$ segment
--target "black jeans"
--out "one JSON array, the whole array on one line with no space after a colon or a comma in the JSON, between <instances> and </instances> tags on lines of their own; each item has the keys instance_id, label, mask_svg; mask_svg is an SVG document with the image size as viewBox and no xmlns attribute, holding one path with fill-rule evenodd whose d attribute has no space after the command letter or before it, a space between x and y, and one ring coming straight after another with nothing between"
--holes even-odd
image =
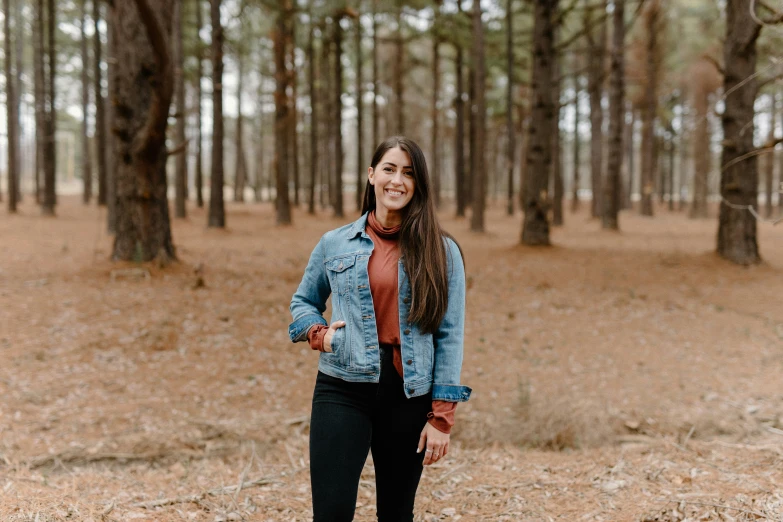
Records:
<instances>
[{"instance_id":1,"label":"black jeans","mask_svg":"<svg viewBox=\"0 0 783 522\"><path fill-rule=\"evenodd\" d=\"M314 522L334 522L353 521L360 475L369 451L372 451L376 477L377 515L379 522L413 522L414 499L423 468L424 452L416 453L419 438L431 408L431 394L409 399L404 395L403 382L393 365L391 349L381 349L381 374L379 383L360 383L344 381L318 372L313 398L310 434L310 465L314 518Z\"/></svg>"}]
</instances>

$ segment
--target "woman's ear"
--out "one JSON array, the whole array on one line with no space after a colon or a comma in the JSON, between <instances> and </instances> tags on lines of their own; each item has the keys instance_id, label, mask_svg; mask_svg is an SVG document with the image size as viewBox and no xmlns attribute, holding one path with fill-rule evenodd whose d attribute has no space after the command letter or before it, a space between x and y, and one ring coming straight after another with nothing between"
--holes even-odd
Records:
<instances>
[{"instance_id":1,"label":"woman's ear","mask_svg":"<svg viewBox=\"0 0 783 522\"><path fill-rule=\"evenodd\" d=\"M375 170L371 167L368 167L368 180L371 185L373 185L374 171Z\"/></svg>"}]
</instances>

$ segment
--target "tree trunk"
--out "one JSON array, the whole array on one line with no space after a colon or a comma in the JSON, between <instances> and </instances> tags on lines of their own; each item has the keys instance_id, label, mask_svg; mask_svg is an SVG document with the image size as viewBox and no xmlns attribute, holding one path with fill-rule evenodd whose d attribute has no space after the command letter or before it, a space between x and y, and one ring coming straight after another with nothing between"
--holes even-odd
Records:
<instances>
[{"instance_id":1,"label":"tree trunk","mask_svg":"<svg viewBox=\"0 0 783 522\"><path fill-rule=\"evenodd\" d=\"M197 134L195 176L194 182L196 194L196 203L198 208L203 208L204 204L203 190L203 104L202 79L204 75L203 70L203 48L200 41L197 47L197 60L196 89ZM203 11L202 0L195 0L197 34L199 34L203 25Z\"/></svg>"},{"instance_id":2,"label":"tree trunk","mask_svg":"<svg viewBox=\"0 0 783 522\"><path fill-rule=\"evenodd\" d=\"M561 110L560 101L562 85L561 79L562 75L561 57L556 50L553 56L553 63L552 72L554 76L552 82L553 88L552 95L553 99L554 121L551 129L552 149L552 159L551 172L553 180L553 185L552 226L563 226L563 206L564 188L562 166L561 141L561 136L559 124ZM554 44L556 47L559 36L560 27L554 28Z\"/></svg>"},{"instance_id":3,"label":"tree trunk","mask_svg":"<svg viewBox=\"0 0 783 522\"><path fill-rule=\"evenodd\" d=\"M507 215L513 216L514 210L514 174L516 142L515 130L513 116L513 91L514 87L513 76L514 65L513 40L513 0L507 0L506 9L506 61L507 69L506 73L507 79L506 105L507 161Z\"/></svg>"},{"instance_id":4,"label":"tree trunk","mask_svg":"<svg viewBox=\"0 0 783 522\"><path fill-rule=\"evenodd\" d=\"M373 103L372 107L373 127L373 148L377 147L380 143L380 139L378 100L379 93L378 54L378 48L379 44L378 37L378 24L377 20L378 0L373 0L372 22L373 30L372 56L373 82Z\"/></svg>"},{"instance_id":5,"label":"tree trunk","mask_svg":"<svg viewBox=\"0 0 783 522\"><path fill-rule=\"evenodd\" d=\"M625 131L624 142L626 154L625 162L626 168L625 184L623 188L623 209L632 209L632 195L635 173L634 156L635 146L634 142L635 134L635 112L632 104L628 103L627 112L630 116L630 120L625 123Z\"/></svg>"},{"instance_id":6,"label":"tree trunk","mask_svg":"<svg viewBox=\"0 0 783 522\"><path fill-rule=\"evenodd\" d=\"M287 46L290 62L290 74L291 94L288 98L290 106L287 126L287 130L289 134L289 167L291 171L288 175L293 178L294 186L294 192L293 203L297 208L299 205L300 177L297 127L298 116L297 109L297 98L298 74L295 62L295 18L292 13L289 23L289 28Z\"/></svg>"},{"instance_id":7,"label":"tree trunk","mask_svg":"<svg viewBox=\"0 0 783 522\"><path fill-rule=\"evenodd\" d=\"M224 184L224 147L223 143L224 133L223 106L223 50L224 34L220 16L221 0L211 0L211 9L212 41L211 45L212 61L213 111L212 151L210 195L208 218L208 227L225 228L225 214L223 188Z\"/></svg>"},{"instance_id":8,"label":"tree trunk","mask_svg":"<svg viewBox=\"0 0 783 522\"><path fill-rule=\"evenodd\" d=\"M604 67L607 39L607 21L601 21L596 28L599 37L595 38L592 31L587 31L588 55L590 55L588 73L588 91L590 106L591 139L590 143L591 155L591 188L592 192L591 211L593 217L599 217L601 213L601 197L603 182L603 142L602 138L603 110L601 102L603 89ZM602 0L599 4L603 7L595 14L591 8L585 11L585 26L590 26L594 17L603 16L606 11L606 0Z\"/></svg>"},{"instance_id":9,"label":"tree trunk","mask_svg":"<svg viewBox=\"0 0 783 522\"><path fill-rule=\"evenodd\" d=\"M529 127L526 162L528 164L524 197L524 216L521 242L528 245L550 245L548 214L550 204L548 192L549 170L552 159L552 131L555 114L552 85L555 53L554 42L554 16L558 8L558 0L534 0L534 20L531 87L531 123Z\"/></svg>"},{"instance_id":10,"label":"tree trunk","mask_svg":"<svg viewBox=\"0 0 783 522\"><path fill-rule=\"evenodd\" d=\"M441 189L442 182L438 151L439 143L439 114L438 105L441 87L440 82L440 40L438 20L442 0L438 0L433 8L435 12L434 16L432 40L432 63L433 85L431 104L431 112L432 128L430 154L431 154L431 174L433 185L432 187L436 209L441 206Z\"/></svg>"},{"instance_id":11,"label":"tree trunk","mask_svg":"<svg viewBox=\"0 0 783 522\"><path fill-rule=\"evenodd\" d=\"M486 132L485 69L484 30L480 2L476 1L473 5L473 52L472 61L474 73L474 90L475 96L472 109L475 123L475 159L473 163L475 167L472 177L473 185L473 191L471 221L471 230L475 232L484 232L484 215L485 211L487 175L485 165Z\"/></svg>"},{"instance_id":12,"label":"tree trunk","mask_svg":"<svg viewBox=\"0 0 783 522\"><path fill-rule=\"evenodd\" d=\"M578 74L574 74L574 117L573 140L573 176L572 189L571 212L576 213L579 209L580 205L579 196L579 189L581 181L580 176L580 143L579 126L581 117L579 103L581 92L580 78ZM578 62L575 58L575 68L578 68Z\"/></svg>"},{"instance_id":13,"label":"tree trunk","mask_svg":"<svg viewBox=\"0 0 783 522\"><path fill-rule=\"evenodd\" d=\"M395 90L397 101L396 105L397 115L395 134L401 135L405 134L404 78L405 71L404 66L404 43L402 29L402 22L403 0L397 0L397 23L396 42L395 65Z\"/></svg>"},{"instance_id":14,"label":"tree trunk","mask_svg":"<svg viewBox=\"0 0 783 522\"><path fill-rule=\"evenodd\" d=\"M363 66L362 45L362 35L361 16L357 16L355 25L356 67L356 88L357 128L357 141L356 145L357 157L357 162L356 195L355 200L357 211L361 211L363 202L363 181L366 175L363 157L363 150L364 146L363 137L363 90L362 86L363 78L362 70Z\"/></svg>"},{"instance_id":15,"label":"tree trunk","mask_svg":"<svg viewBox=\"0 0 783 522\"><path fill-rule=\"evenodd\" d=\"M334 92L333 119L335 126L334 134L335 176L335 195L334 213L335 217L343 217L344 213L343 206L343 184L342 180L343 168L342 120L342 98L343 86L342 63L342 45L343 33L340 22L339 16L335 18L333 30L335 56L334 57Z\"/></svg>"},{"instance_id":16,"label":"tree trunk","mask_svg":"<svg viewBox=\"0 0 783 522\"><path fill-rule=\"evenodd\" d=\"M466 195L467 190L466 182L464 146L465 138L465 115L464 92L463 50L460 44L456 42L456 60L455 64L456 92L454 104L456 115L455 143L454 147L455 181L456 213L457 217L465 217Z\"/></svg>"},{"instance_id":17,"label":"tree trunk","mask_svg":"<svg viewBox=\"0 0 783 522\"><path fill-rule=\"evenodd\" d=\"M775 189L778 195L778 217L783 217L783 150L779 154L778 176L777 183ZM783 108L783 96L781 96L781 103L780 107ZM781 119L783 123L783 114L781 114Z\"/></svg>"},{"instance_id":18,"label":"tree trunk","mask_svg":"<svg viewBox=\"0 0 783 522\"><path fill-rule=\"evenodd\" d=\"M623 123L624 101L624 45L625 33L624 10L624 0L615 0L614 4L610 80L609 103L609 134L607 172L604 189L602 224L603 229L619 230L618 216L621 200L621 180Z\"/></svg>"},{"instance_id":19,"label":"tree trunk","mask_svg":"<svg viewBox=\"0 0 783 522\"><path fill-rule=\"evenodd\" d=\"M176 106L175 147L183 146L187 140L185 131L187 116L186 111L183 43L183 29L182 0L174 0L173 36L172 43L174 73ZM186 218L187 163L187 147L176 155L175 162L175 218Z\"/></svg>"},{"instance_id":20,"label":"tree trunk","mask_svg":"<svg viewBox=\"0 0 783 522\"><path fill-rule=\"evenodd\" d=\"M43 0L36 0L34 4L33 26L34 84L35 112L35 159L34 172L35 202L42 205L43 199L42 188L44 173L44 149L46 128L45 121L45 87L44 64L44 4Z\"/></svg>"},{"instance_id":21,"label":"tree trunk","mask_svg":"<svg viewBox=\"0 0 783 522\"><path fill-rule=\"evenodd\" d=\"M288 135L287 128L289 107L287 90L289 85L290 76L286 63L286 45L288 41L288 29L292 12L291 0L284 0L279 11L273 37L275 68L275 75L276 87L274 96L276 109L275 126L275 155L276 191L276 205L277 215L276 220L278 225L286 225L291 223L291 212L288 185Z\"/></svg>"},{"instance_id":22,"label":"tree trunk","mask_svg":"<svg viewBox=\"0 0 783 522\"><path fill-rule=\"evenodd\" d=\"M640 194L641 198L640 211L641 215L648 216L653 216L654 171L655 137L654 131L657 109L657 91L658 75L657 56L658 52L657 29L659 12L658 3L654 0L647 6L644 16L646 41L645 60L644 99L641 109L642 122L641 139L641 173Z\"/></svg>"},{"instance_id":23,"label":"tree trunk","mask_svg":"<svg viewBox=\"0 0 783 522\"><path fill-rule=\"evenodd\" d=\"M690 209L689 218L706 218L708 214L707 202L708 192L708 178L711 167L710 141L711 141L708 114L710 110L709 92L703 89L695 88L694 93L695 120L693 138L693 159L694 163L692 203Z\"/></svg>"},{"instance_id":24,"label":"tree trunk","mask_svg":"<svg viewBox=\"0 0 783 522\"><path fill-rule=\"evenodd\" d=\"M56 67L56 46L55 42L56 12L54 0L48 0L47 7L47 17L48 75L46 79L47 87L47 104L45 116L44 179L44 193L42 210L45 215L54 215L56 202L56 143L55 139L56 131L55 81Z\"/></svg>"},{"instance_id":25,"label":"tree trunk","mask_svg":"<svg viewBox=\"0 0 783 522\"><path fill-rule=\"evenodd\" d=\"M774 146L766 155L765 162L765 209L764 214L767 219L772 218L773 206L772 198L773 188L773 182L775 158ZM775 137L776 115L777 108L776 105L776 93L770 94L770 129L768 137L768 143L774 143Z\"/></svg>"},{"instance_id":26,"label":"tree trunk","mask_svg":"<svg viewBox=\"0 0 783 522\"><path fill-rule=\"evenodd\" d=\"M17 191L16 203L22 202L21 180L23 173L23 156L21 142L23 131L21 116L22 109L21 104L24 88L24 84L23 80L25 63L25 53L24 36L26 24L22 7L26 0L14 0L14 14L13 14L15 29L15 62L14 80L16 84L15 94L16 138L16 176L15 187Z\"/></svg>"},{"instance_id":27,"label":"tree trunk","mask_svg":"<svg viewBox=\"0 0 783 522\"><path fill-rule=\"evenodd\" d=\"M9 213L15 213L17 209L18 190L17 185L18 179L17 174L18 134L18 118L16 112L16 100L15 96L16 82L13 72L12 61L13 53L11 39L11 9L10 0L4 0L3 4L4 10L4 39L6 90L7 136L7 187L8 209ZM17 53L22 51L18 48Z\"/></svg>"},{"instance_id":28,"label":"tree trunk","mask_svg":"<svg viewBox=\"0 0 783 522\"><path fill-rule=\"evenodd\" d=\"M247 165L245 157L244 134L244 118L242 113L243 105L243 97L244 63L245 57L239 49L237 58L238 62L237 83L237 115L235 136L236 148L235 174L234 177L234 202L245 202L244 194L247 178Z\"/></svg>"},{"instance_id":29,"label":"tree trunk","mask_svg":"<svg viewBox=\"0 0 783 522\"><path fill-rule=\"evenodd\" d=\"M319 101L316 88L316 74L317 68L314 44L315 34L315 23L312 13L312 1L310 7L308 40L307 53L309 66L308 69L308 91L310 99L310 153L309 172L310 180L308 191L308 214L315 215L315 189L317 173L318 143L318 127L319 123L318 114L318 107Z\"/></svg>"},{"instance_id":30,"label":"tree trunk","mask_svg":"<svg viewBox=\"0 0 783 522\"><path fill-rule=\"evenodd\" d=\"M176 258L172 240L167 197L166 162L167 158L166 141L167 117L173 93L173 66L166 43L171 37L173 3L177 0L156 0L153 4L143 0L129 2L113 2L111 10L112 24L114 28L118 52L111 97L114 109L115 144L117 156L124 160L116 162L117 213L116 232L112 258L116 260L149 261L155 259L164 264Z\"/></svg>"},{"instance_id":31,"label":"tree trunk","mask_svg":"<svg viewBox=\"0 0 783 522\"><path fill-rule=\"evenodd\" d=\"M668 158L667 181L668 203L668 210L673 213L674 209L674 180L675 146L674 134L673 131L669 134L668 141Z\"/></svg>"},{"instance_id":32,"label":"tree trunk","mask_svg":"<svg viewBox=\"0 0 783 522\"><path fill-rule=\"evenodd\" d=\"M96 116L94 130L97 166L98 192L98 205L107 205L107 142L105 104L102 86L102 77L103 73L101 68L102 54L102 46L100 32L100 0L92 0L92 12L94 32L93 41L93 86Z\"/></svg>"},{"instance_id":33,"label":"tree trunk","mask_svg":"<svg viewBox=\"0 0 783 522\"><path fill-rule=\"evenodd\" d=\"M753 150L754 120L754 103L757 92L757 83L755 77L757 55L756 44L761 28L752 18L745 0L728 0L726 7L726 36L724 44L724 80L725 106L722 118L724 139L721 160L721 181L720 186L722 201L720 206L717 251L721 256L737 264L748 265L760 262L757 240L757 221L746 208L757 205L758 169L756 156L745 157Z\"/></svg>"},{"instance_id":34,"label":"tree trunk","mask_svg":"<svg viewBox=\"0 0 783 522\"><path fill-rule=\"evenodd\" d=\"M81 155L82 153L83 203L87 204L91 201L92 195L92 166L89 142L89 131L88 120L90 101L89 59L86 32L86 18L87 14L86 5L86 0L80 0L80 12L81 16L80 23L80 47L82 66L81 76L82 84L82 111L83 115L82 124L82 138L81 142L82 148Z\"/></svg>"},{"instance_id":35,"label":"tree trunk","mask_svg":"<svg viewBox=\"0 0 783 522\"><path fill-rule=\"evenodd\" d=\"M318 96L321 101L324 116L319 121L320 128L319 181L319 202L322 209L329 205L333 205L333 189L334 169L332 160L333 120L332 116L333 112L332 107L333 96L331 96L331 72L330 61L331 57L330 44L326 37L327 31L325 22L321 29L322 39L320 53L319 68Z\"/></svg>"},{"instance_id":36,"label":"tree trunk","mask_svg":"<svg viewBox=\"0 0 783 522\"><path fill-rule=\"evenodd\" d=\"M105 125L101 127L106 138L105 157L106 170L105 185L107 216L107 231L112 234L116 232L117 214L117 175L116 168L118 164L117 157L117 140L111 131L115 126L115 119L113 106L108 104L112 93L115 89L118 53L117 36L111 17L107 16L107 78L108 94L103 100L103 107L109 107L105 112Z\"/></svg>"}]
</instances>

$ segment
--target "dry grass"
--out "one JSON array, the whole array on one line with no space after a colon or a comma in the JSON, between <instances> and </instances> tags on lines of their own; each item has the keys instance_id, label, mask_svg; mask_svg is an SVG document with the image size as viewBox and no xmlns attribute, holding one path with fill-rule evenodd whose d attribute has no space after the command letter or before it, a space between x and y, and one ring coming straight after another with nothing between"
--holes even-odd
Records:
<instances>
[{"instance_id":1,"label":"dry grass","mask_svg":"<svg viewBox=\"0 0 783 522\"><path fill-rule=\"evenodd\" d=\"M779 377L783 364L783 228L760 227L763 266L734 268L712 255L715 221L693 221L663 212L653 220L623 214L621 234L605 233L583 215L569 216L567 227L554 231L552 249L518 247L519 217L508 217L492 209L486 235L470 234L465 222L443 217L465 250L469 282L464 381L475 389L472 400L458 409L453 455L425 472L417 501L417 520L602 520L607 521L782 520L783 391ZM229 230L206 230L204 213L193 209L188 220L175 223L174 236L182 262L168 268L108 263L110 240L102 231L102 214L65 197L56 220L41 218L28 201L20 214L0 220L0 241L9 247L0 274L0 520L197 520L310 521L307 442L309 401L316 370L316 354L287 340L287 303L319 234L342 223L324 214L314 219L297 212L294 227L276 229L269 206L229 206ZM357 521L374 519L374 487L372 465L367 465L360 488Z\"/></svg>"}]
</instances>

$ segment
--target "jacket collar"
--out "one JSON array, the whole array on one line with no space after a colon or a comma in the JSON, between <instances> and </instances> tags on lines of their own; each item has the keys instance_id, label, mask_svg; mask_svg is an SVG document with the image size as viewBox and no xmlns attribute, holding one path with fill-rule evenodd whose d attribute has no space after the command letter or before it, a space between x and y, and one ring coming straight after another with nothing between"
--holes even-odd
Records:
<instances>
[{"instance_id":1,"label":"jacket collar","mask_svg":"<svg viewBox=\"0 0 783 522\"><path fill-rule=\"evenodd\" d=\"M369 237L366 233L365 229L367 224L367 219L370 212L365 212L361 217L351 224L349 226L347 230L348 235L348 239L352 239L356 237L357 234L362 234L363 237Z\"/></svg>"}]
</instances>

